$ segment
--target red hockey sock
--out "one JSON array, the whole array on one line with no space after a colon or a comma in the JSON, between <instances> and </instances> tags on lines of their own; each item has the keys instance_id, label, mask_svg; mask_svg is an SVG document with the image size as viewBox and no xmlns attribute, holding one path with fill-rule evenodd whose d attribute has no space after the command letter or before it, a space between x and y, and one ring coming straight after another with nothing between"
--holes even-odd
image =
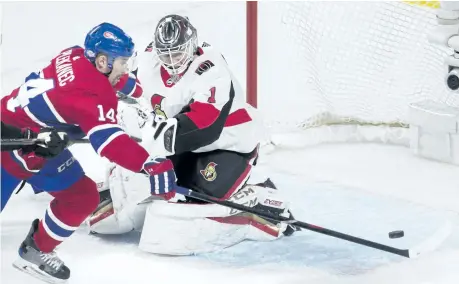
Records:
<instances>
[{"instance_id":1,"label":"red hockey sock","mask_svg":"<svg viewBox=\"0 0 459 284\"><path fill-rule=\"evenodd\" d=\"M96 208L99 202L99 196L95 182L86 176L65 190L57 192L49 192L54 198L47 209L45 216L40 222L38 230L34 236L36 244L41 251L46 252L51 252L58 245L71 235L81 224Z\"/></svg>"}]
</instances>

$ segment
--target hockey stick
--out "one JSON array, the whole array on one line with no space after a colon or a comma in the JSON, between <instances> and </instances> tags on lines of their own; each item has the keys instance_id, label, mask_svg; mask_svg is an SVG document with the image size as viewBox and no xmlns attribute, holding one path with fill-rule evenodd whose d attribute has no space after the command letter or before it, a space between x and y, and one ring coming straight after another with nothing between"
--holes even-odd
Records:
<instances>
[{"instance_id":1,"label":"hockey stick","mask_svg":"<svg viewBox=\"0 0 459 284\"><path fill-rule=\"evenodd\" d=\"M41 139L33 138L35 139L2 139L0 143L1 144L5 146L14 146L18 147L45 144L45 140ZM92 142L88 140L90 139L83 138L79 139L71 139L68 146L70 147L74 144L89 144ZM142 139L140 139L136 137L130 136L133 139L137 142L142 142Z\"/></svg>"},{"instance_id":2,"label":"hockey stick","mask_svg":"<svg viewBox=\"0 0 459 284\"><path fill-rule=\"evenodd\" d=\"M42 139L33 138L35 139L1 139L1 144L5 146L28 146L32 145L45 144L45 141ZM89 144L91 140L83 138L82 138L80 139L74 139L70 140L69 145L75 144ZM138 138L131 136L130 137L137 142L141 142L142 140Z\"/></svg>"},{"instance_id":3,"label":"hockey stick","mask_svg":"<svg viewBox=\"0 0 459 284\"><path fill-rule=\"evenodd\" d=\"M409 258L413 258L416 257L422 253L433 250L441 244L449 235L451 231L451 225L449 222L439 230L430 238L414 249L401 249L364 239L325 228L315 225L281 216L259 210L229 201L221 200L202 193L197 192L181 187L177 187L175 192L189 197L224 206L234 209L257 215L261 217L279 222L285 222L298 227L319 233L351 242L376 249Z\"/></svg>"},{"instance_id":4,"label":"hockey stick","mask_svg":"<svg viewBox=\"0 0 459 284\"><path fill-rule=\"evenodd\" d=\"M45 140L41 139L33 138L35 139L1 139L1 144L5 146L19 146L17 147L24 146L37 145L41 144L45 144ZM69 144L83 144L90 143L89 139L73 139L75 140L70 140Z\"/></svg>"},{"instance_id":5,"label":"hockey stick","mask_svg":"<svg viewBox=\"0 0 459 284\"><path fill-rule=\"evenodd\" d=\"M41 144L45 144L45 141L41 139L1 139L1 144L5 146L27 146Z\"/></svg>"}]
</instances>

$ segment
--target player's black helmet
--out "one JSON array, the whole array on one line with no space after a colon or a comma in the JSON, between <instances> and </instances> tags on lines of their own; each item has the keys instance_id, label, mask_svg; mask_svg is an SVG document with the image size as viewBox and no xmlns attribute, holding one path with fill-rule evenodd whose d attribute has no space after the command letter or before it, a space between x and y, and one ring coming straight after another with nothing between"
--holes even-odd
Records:
<instances>
[{"instance_id":1,"label":"player's black helmet","mask_svg":"<svg viewBox=\"0 0 459 284\"><path fill-rule=\"evenodd\" d=\"M175 14L171 14L164 17L160 20L155 30L154 41L154 49L157 54L159 60L169 73L173 75L182 73L188 66L188 65L192 60L196 52L198 45L197 33L196 29L192 26L187 17L183 17Z\"/></svg>"}]
</instances>

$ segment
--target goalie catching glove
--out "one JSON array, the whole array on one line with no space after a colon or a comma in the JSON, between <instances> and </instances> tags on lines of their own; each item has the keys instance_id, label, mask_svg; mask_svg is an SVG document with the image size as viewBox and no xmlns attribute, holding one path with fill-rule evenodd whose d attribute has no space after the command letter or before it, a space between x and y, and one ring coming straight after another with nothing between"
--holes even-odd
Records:
<instances>
[{"instance_id":1,"label":"goalie catching glove","mask_svg":"<svg viewBox=\"0 0 459 284\"><path fill-rule=\"evenodd\" d=\"M175 147L177 128L177 119L173 118L168 119L160 115L156 115L155 113L151 113L153 114L147 122L143 130L142 141L142 146L153 156L171 156L175 154Z\"/></svg>"}]
</instances>

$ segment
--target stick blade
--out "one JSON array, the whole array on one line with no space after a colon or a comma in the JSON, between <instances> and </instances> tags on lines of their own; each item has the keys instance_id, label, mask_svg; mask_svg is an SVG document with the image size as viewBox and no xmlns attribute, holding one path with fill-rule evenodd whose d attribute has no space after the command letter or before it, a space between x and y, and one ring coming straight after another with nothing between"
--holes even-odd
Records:
<instances>
[{"instance_id":1,"label":"stick blade","mask_svg":"<svg viewBox=\"0 0 459 284\"><path fill-rule=\"evenodd\" d=\"M450 221L447 221L431 236L413 248L408 251L409 258L415 258L421 255L435 250L451 235L452 229L452 225Z\"/></svg>"}]
</instances>

